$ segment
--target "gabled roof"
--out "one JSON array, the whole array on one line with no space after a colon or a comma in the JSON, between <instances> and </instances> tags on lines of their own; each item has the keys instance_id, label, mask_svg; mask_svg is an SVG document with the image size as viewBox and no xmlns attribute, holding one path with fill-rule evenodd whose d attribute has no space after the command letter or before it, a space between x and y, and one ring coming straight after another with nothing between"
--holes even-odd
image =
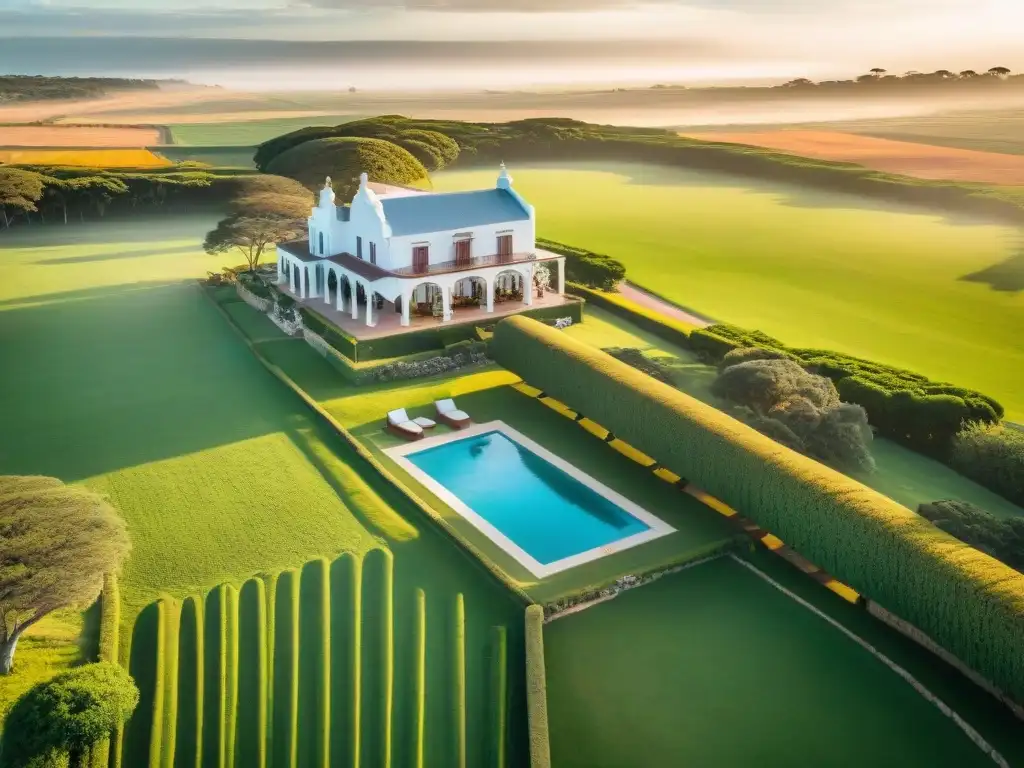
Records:
<instances>
[{"instance_id":1,"label":"gabled roof","mask_svg":"<svg viewBox=\"0 0 1024 768\"><path fill-rule=\"evenodd\" d=\"M413 195L379 198L393 236L411 235L465 229L482 225L529 220L529 214L522 204L504 188L451 193Z\"/></svg>"}]
</instances>

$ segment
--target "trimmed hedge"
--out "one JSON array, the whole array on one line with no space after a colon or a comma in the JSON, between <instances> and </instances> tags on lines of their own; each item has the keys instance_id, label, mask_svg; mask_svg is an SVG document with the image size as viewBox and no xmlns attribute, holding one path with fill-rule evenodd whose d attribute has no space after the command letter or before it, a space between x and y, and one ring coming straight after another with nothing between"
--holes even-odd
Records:
<instances>
[{"instance_id":1,"label":"trimmed hedge","mask_svg":"<svg viewBox=\"0 0 1024 768\"><path fill-rule=\"evenodd\" d=\"M568 290L594 305L602 308L673 344L689 349L691 335L699 330L696 326L674 319L629 300L619 294L595 290L574 283L568 285Z\"/></svg>"},{"instance_id":2,"label":"trimmed hedge","mask_svg":"<svg viewBox=\"0 0 1024 768\"><path fill-rule=\"evenodd\" d=\"M362 559L351 552L345 552L332 563L330 571L330 626L331 646L330 669L331 691L331 733L330 754L333 763L348 766L360 766L360 723L361 653Z\"/></svg>"},{"instance_id":3,"label":"trimmed hedge","mask_svg":"<svg viewBox=\"0 0 1024 768\"><path fill-rule=\"evenodd\" d=\"M532 604L525 609L526 686L531 768L551 768L550 744L547 705L546 677L543 634L544 612L542 605Z\"/></svg>"},{"instance_id":4,"label":"trimmed hedge","mask_svg":"<svg viewBox=\"0 0 1024 768\"><path fill-rule=\"evenodd\" d=\"M330 737L330 665L330 565L326 559L320 558L306 563L300 570L299 645L299 688L298 713L300 728L297 746L297 763L303 766L327 766Z\"/></svg>"},{"instance_id":5,"label":"trimmed hedge","mask_svg":"<svg viewBox=\"0 0 1024 768\"><path fill-rule=\"evenodd\" d=\"M204 653L203 608L201 598L189 597L183 601L179 621L178 709L176 734L177 732L174 768L198 768L201 764L204 694Z\"/></svg>"},{"instance_id":6,"label":"trimmed hedge","mask_svg":"<svg viewBox=\"0 0 1024 768\"><path fill-rule=\"evenodd\" d=\"M98 652L98 660L118 664L120 633L120 596L117 575L112 572L104 575L104 584L100 599L100 632ZM102 739L92 747L90 757L90 768L106 768L110 760L111 739Z\"/></svg>"},{"instance_id":7,"label":"trimmed hedge","mask_svg":"<svg viewBox=\"0 0 1024 768\"><path fill-rule=\"evenodd\" d=\"M489 743L490 753L488 764L497 768L506 768L508 702L508 651L507 628L503 626L491 626L492 673L490 689L493 708L490 727L491 731Z\"/></svg>"},{"instance_id":8,"label":"trimmed hedge","mask_svg":"<svg viewBox=\"0 0 1024 768\"><path fill-rule=\"evenodd\" d=\"M357 342L356 360L365 361L401 357L427 351L442 350L451 345L464 340L478 340L477 327L474 323L462 323L454 325L438 325L437 327ZM572 317L575 324L583 320L582 302L573 302L559 306L524 310L521 314L540 320L551 320L567 316ZM333 339L325 337L333 346ZM339 349L344 355L346 350Z\"/></svg>"},{"instance_id":9,"label":"trimmed hedge","mask_svg":"<svg viewBox=\"0 0 1024 768\"><path fill-rule=\"evenodd\" d=\"M606 427L678 475L683 476L786 541L793 548L853 588L909 621L1013 698L1024 701L1024 657L1020 644L1024 631L1024 576L944 533L913 512L869 488L783 446L721 412L643 374L605 354L559 332L523 318L510 318L498 324L491 346L495 359L539 388Z\"/></svg>"},{"instance_id":10,"label":"trimmed hedge","mask_svg":"<svg viewBox=\"0 0 1024 768\"><path fill-rule=\"evenodd\" d=\"M615 285L625 277L625 266L619 261L603 254L599 254L580 248L537 237L536 245L540 248L565 256L565 270L566 280L585 286L598 289L613 290Z\"/></svg>"},{"instance_id":11,"label":"trimmed hedge","mask_svg":"<svg viewBox=\"0 0 1024 768\"><path fill-rule=\"evenodd\" d=\"M357 340L349 335L314 311L305 306L299 306L298 310L305 327L324 338L332 347L348 358L353 361L357 361Z\"/></svg>"},{"instance_id":12,"label":"trimmed hedge","mask_svg":"<svg viewBox=\"0 0 1024 768\"><path fill-rule=\"evenodd\" d=\"M454 678L453 714L456 739L456 764L458 768L467 768L467 715L466 710L467 702L466 669L466 628L464 598L463 593L456 594L453 658Z\"/></svg>"},{"instance_id":13,"label":"trimmed hedge","mask_svg":"<svg viewBox=\"0 0 1024 768\"><path fill-rule=\"evenodd\" d=\"M415 592L415 636L414 647L415 651L413 689L413 764L414 768L424 768L426 756L426 662L427 636L426 617L426 597L423 588L417 588Z\"/></svg>"}]
</instances>

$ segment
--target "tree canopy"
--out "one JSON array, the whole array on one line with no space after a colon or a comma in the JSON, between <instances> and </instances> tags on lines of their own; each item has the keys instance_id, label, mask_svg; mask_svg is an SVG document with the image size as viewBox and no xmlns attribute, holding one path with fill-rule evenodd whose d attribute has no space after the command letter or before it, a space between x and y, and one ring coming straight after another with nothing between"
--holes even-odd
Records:
<instances>
[{"instance_id":1,"label":"tree canopy","mask_svg":"<svg viewBox=\"0 0 1024 768\"><path fill-rule=\"evenodd\" d=\"M17 643L24 630L54 610L65 607L84 607L94 601L101 591L104 573L118 571L128 553L130 546L124 521L105 498L82 487L68 486L56 478L39 476L0 476L0 641L0 674L10 673Z\"/></svg>"},{"instance_id":2,"label":"tree canopy","mask_svg":"<svg viewBox=\"0 0 1024 768\"><path fill-rule=\"evenodd\" d=\"M0 757L0 768L55 768L65 764L72 768L85 768L87 755L92 746L110 735L129 718L139 702L139 692L128 672L118 665L110 662L100 662L72 669L32 688L15 703L6 720Z\"/></svg>"},{"instance_id":3,"label":"tree canopy","mask_svg":"<svg viewBox=\"0 0 1024 768\"><path fill-rule=\"evenodd\" d=\"M296 180L278 176L263 175L248 178L246 184L240 184L226 203L230 214L220 221L215 229L207 233L203 248L210 254L221 254L236 248L243 256L250 271L255 270L269 245L300 238L304 233L311 206L311 193Z\"/></svg>"},{"instance_id":4,"label":"tree canopy","mask_svg":"<svg viewBox=\"0 0 1024 768\"><path fill-rule=\"evenodd\" d=\"M43 177L38 174L19 169L0 167L0 216L6 229L10 226L10 216L14 213L25 213L37 211L36 205L43 195L44 183Z\"/></svg>"},{"instance_id":5,"label":"tree canopy","mask_svg":"<svg viewBox=\"0 0 1024 768\"><path fill-rule=\"evenodd\" d=\"M387 140L361 137L332 137L316 139L299 144L274 157L267 165L267 172L296 179L311 189L319 188L327 175L333 178L337 194L343 199L352 195L358 187L358 178L364 171L372 181L396 184L412 184L428 178L427 168L407 150Z\"/></svg>"},{"instance_id":6,"label":"tree canopy","mask_svg":"<svg viewBox=\"0 0 1024 768\"><path fill-rule=\"evenodd\" d=\"M739 348L726 355L711 389L715 394L740 406L733 414L768 436L793 449L840 469L871 472L875 464L869 447L872 436L864 407L840 402L836 387L828 378L810 373L782 352L752 348Z\"/></svg>"}]
</instances>

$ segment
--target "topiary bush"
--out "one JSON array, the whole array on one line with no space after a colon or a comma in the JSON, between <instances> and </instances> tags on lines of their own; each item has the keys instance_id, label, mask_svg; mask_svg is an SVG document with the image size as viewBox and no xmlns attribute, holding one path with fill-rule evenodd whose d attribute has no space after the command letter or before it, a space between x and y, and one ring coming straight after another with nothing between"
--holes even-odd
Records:
<instances>
[{"instance_id":1,"label":"topiary bush","mask_svg":"<svg viewBox=\"0 0 1024 768\"><path fill-rule=\"evenodd\" d=\"M338 198L350 197L356 191L360 174L366 172L372 181L404 185L420 182L429 176L424 165L405 149L387 140L361 137L332 137L316 139L299 144L274 157L267 165L268 172L295 179L311 189L317 188L323 184L325 176L331 176Z\"/></svg>"},{"instance_id":2,"label":"topiary bush","mask_svg":"<svg viewBox=\"0 0 1024 768\"><path fill-rule=\"evenodd\" d=\"M619 261L607 256L542 238L537 238L536 245L540 248L565 256L565 272L566 280L586 287L613 292L618 282L625 278L625 266Z\"/></svg>"},{"instance_id":3,"label":"topiary bush","mask_svg":"<svg viewBox=\"0 0 1024 768\"><path fill-rule=\"evenodd\" d=\"M72 669L32 688L19 699L9 713L5 725L0 753L0 768L56 768L62 764L74 768L86 768L89 749L108 737L128 720L139 701L139 691L129 674L116 663L100 662Z\"/></svg>"}]
</instances>

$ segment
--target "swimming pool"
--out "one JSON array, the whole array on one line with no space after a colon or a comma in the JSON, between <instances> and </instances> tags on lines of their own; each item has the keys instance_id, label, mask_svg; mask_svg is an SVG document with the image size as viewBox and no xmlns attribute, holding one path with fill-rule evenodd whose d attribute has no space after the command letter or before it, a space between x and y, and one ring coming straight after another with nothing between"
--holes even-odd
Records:
<instances>
[{"instance_id":1,"label":"swimming pool","mask_svg":"<svg viewBox=\"0 0 1024 768\"><path fill-rule=\"evenodd\" d=\"M428 489L483 532L536 576L546 576L671 533L675 529L499 420L477 425L466 430L399 446L385 452Z\"/></svg>"}]
</instances>

